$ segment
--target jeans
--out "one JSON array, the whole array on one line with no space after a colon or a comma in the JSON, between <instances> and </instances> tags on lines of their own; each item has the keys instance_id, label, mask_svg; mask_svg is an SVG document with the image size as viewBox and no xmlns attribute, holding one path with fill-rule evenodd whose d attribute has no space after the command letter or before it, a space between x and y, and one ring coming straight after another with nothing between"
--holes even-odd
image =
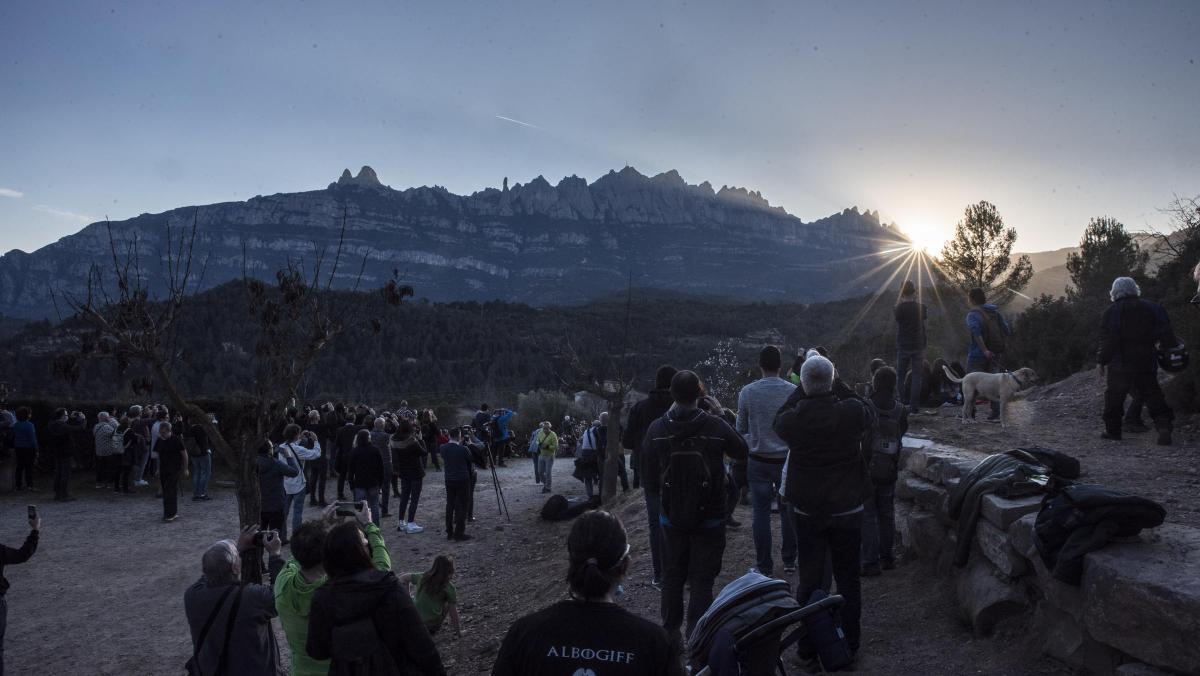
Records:
<instances>
[{"instance_id":1,"label":"jeans","mask_svg":"<svg viewBox=\"0 0 1200 676\"><path fill-rule=\"evenodd\" d=\"M0 676L4 675L4 641L6 632L8 608L6 598L0 594Z\"/></svg>"},{"instance_id":2,"label":"jeans","mask_svg":"<svg viewBox=\"0 0 1200 676\"><path fill-rule=\"evenodd\" d=\"M113 456L95 456L96 484L101 485L106 484L111 473Z\"/></svg>"},{"instance_id":3,"label":"jeans","mask_svg":"<svg viewBox=\"0 0 1200 676\"><path fill-rule=\"evenodd\" d=\"M465 532L469 480L457 480L455 481L446 481L445 531L448 537L461 537Z\"/></svg>"},{"instance_id":4,"label":"jeans","mask_svg":"<svg viewBox=\"0 0 1200 676\"><path fill-rule=\"evenodd\" d=\"M584 486L586 498L590 499L593 497L595 490L596 479L590 476L588 476L582 479Z\"/></svg>"},{"instance_id":5,"label":"jeans","mask_svg":"<svg viewBox=\"0 0 1200 676\"><path fill-rule=\"evenodd\" d=\"M1111 434L1120 434L1124 415L1123 407L1126 396L1131 393L1142 401L1148 410L1156 428L1170 430L1173 425L1174 413L1166 402L1157 378L1157 373L1153 371L1133 372L1117 370L1110 367L1107 371L1103 418L1106 429Z\"/></svg>"},{"instance_id":6,"label":"jeans","mask_svg":"<svg viewBox=\"0 0 1200 676\"><path fill-rule=\"evenodd\" d=\"M401 521L405 521L410 523L414 521L418 503L423 483L421 478L411 479L400 478L400 494L398 507L397 511Z\"/></svg>"},{"instance_id":7,"label":"jeans","mask_svg":"<svg viewBox=\"0 0 1200 676\"><path fill-rule=\"evenodd\" d=\"M59 500L65 499L69 497L69 488L71 469L71 458L68 456L61 456L56 458L55 463L55 475L54 484L55 498Z\"/></svg>"},{"instance_id":8,"label":"jeans","mask_svg":"<svg viewBox=\"0 0 1200 676\"><path fill-rule=\"evenodd\" d=\"M354 500L357 502L366 500L370 509L372 521L377 527L380 523L380 488L376 486L361 488L353 488Z\"/></svg>"},{"instance_id":9,"label":"jeans","mask_svg":"<svg viewBox=\"0 0 1200 676\"><path fill-rule=\"evenodd\" d=\"M291 530L293 534L303 521L303 515L306 493L302 492L295 494L287 494L285 500L285 507L284 511L285 517L290 511L291 517ZM281 532L281 538L287 540L287 523Z\"/></svg>"},{"instance_id":10,"label":"jeans","mask_svg":"<svg viewBox=\"0 0 1200 676\"><path fill-rule=\"evenodd\" d=\"M663 540L664 572L662 583L661 613L664 626L671 641L678 640L680 628L684 623L683 596L685 582L690 589L686 615L686 636L690 636L696 624L712 603L714 582L721 570L723 554L726 542L724 524L715 527L690 529L682 529L666 525L661 526Z\"/></svg>"},{"instance_id":11,"label":"jeans","mask_svg":"<svg viewBox=\"0 0 1200 676\"><path fill-rule=\"evenodd\" d=\"M131 479L132 467L119 459L119 464L114 468L113 477L113 488L114 492L123 493L127 493L131 491L130 483Z\"/></svg>"},{"instance_id":12,"label":"jeans","mask_svg":"<svg viewBox=\"0 0 1200 676\"><path fill-rule=\"evenodd\" d=\"M777 498L782 478L783 463L770 463L751 458L748 464L747 477L750 489L753 514L752 519L752 531L756 557L756 566L763 575L773 576L774 569L771 509ZM785 566L794 564L796 557L796 540L793 521L788 515L789 509L781 503L780 510L782 545L782 558Z\"/></svg>"},{"instance_id":13,"label":"jeans","mask_svg":"<svg viewBox=\"0 0 1200 676\"><path fill-rule=\"evenodd\" d=\"M382 514L387 515L389 512L390 499L392 492L392 486L389 479L394 479L392 472L391 467L385 465L385 479L384 484L381 488L380 502Z\"/></svg>"},{"instance_id":14,"label":"jeans","mask_svg":"<svg viewBox=\"0 0 1200 676\"><path fill-rule=\"evenodd\" d=\"M901 402L909 407L910 411L915 412L919 410L921 399L920 395L922 383L924 359L924 350L915 351L898 351L896 361L897 389L902 390L906 373L911 368L912 374L909 392L899 391L899 397Z\"/></svg>"},{"instance_id":15,"label":"jeans","mask_svg":"<svg viewBox=\"0 0 1200 676\"><path fill-rule=\"evenodd\" d=\"M555 459L553 455L545 455L543 454L538 456L538 463L543 484L547 491L552 490L552 470Z\"/></svg>"},{"instance_id":16,"label":"jeans","mask_svg":"<svg viewBox=\"0 0 1200 676\"><path fill-rule=\"evenodd\" d=\"M135 481L144 481L144 479L151 455L147 445L138 451L138 457L135 459L134 474Z\"/></svg>"},{"instance_id":17,"label":"jeans","mask_svg":"<svg viewBox=\"0 0 1200 676\"><path fill-rule=\"evenodd\" d=\"M861 567L877 566L882 562L893 562L895 527L895 513L894 506L895 484L872 485L865 493L862 529Z\"/></svg>"},{"instance_id":18,"label":"jeans","mask_svg":"<svg viewBox=\"0 0 1200 676\"><path fill-rule=\"evenodd\" d=\"M35 448L15 448L16 458L16 468L14 480L14 486L18 488L22 486L22 479L26 488L33 488L34 469L37 451Z\"/></svg>"},{"instance_id":19,"label":"jeans","mask_svg":"<svg viewBox=\"0 0 1200 676\"><path fill-rule=\"evenodd\" d=\"M179 472L175 470L164 470L160 472L160 481L162 492L163 508L164 518L170 518L178 515Z\"/></svg>"},{"instance_id":20,"label":"jeans","mask_svg":"<svg viewBox=\"0 0 1200 676\"><path fill-rule=\"evenodd\" d=\"M206 451L203 455L190 459L193 483L193 497L207 497L207 487L211 476L212 458L210 451Z\"/></svg>"},{"instance_id":21,"label":"jeans","mask_svg":"<svg viewBox=\"0 0 1200 676\"><path fill-rule=\"evenodd\" d=\"M832 558L832 574L837 586L837 593L846 599L840 610L842 628L852 650L857 650L860 643L861 592L860 575L860 560L862 512L842 516L822 517L793 513L799 554L799 579L797 599L804 603L816 589L823 588L829 593L828 585L822 586L826 556Z\"/></svg>"},{"instance_id":22,"label":"jeans","mask_svg":"<svg viewBox=\"0 0 1200 676\"><path fill-rule=\"evenodd\" d=\"M636 448L631 450L629 461L630 469L632 473L632 485L634 489L640 488L641 486L640 470L641 456L641 450Z\"/></svg>"},{"instance_id":23,"label":"jeans","mask_svg":"<svg viewBox=\"0 0 1200 676\"><path fill-rule=\"evenodd\" d=\"M645 497L648 526L647 531L651 556L653 580L662 582L662 530L660 520L660 496L647 493Z\"/></svg>"},{"instance_id":24,"label":"jeans","mask_svg":"<svg viewBox=\"0 0 1200 676\"><path fill-rule=\"evenodd\" d=\"M540 455L536 454L531 455L532 460L534 469L535 484L542 484L541 466L539 460Z\"/></svg>"},{"instance_id":25,"label":"jeans","mask_svg":"<svg viewBox=\"0 0 1200 676\"><path fill-rule=\"evenodd\" d=\"M967 373L979 372L992 373L997 373L999 366L999 355L996 355L992 360L988 360L986 357L968 358L966 369ZM998 401L990 401L991 411L989 418L991 420L998 420L1000 417L1000 405ZM974 419L975 411L975 406L974 401L970 402L966 402L969 415Z\"/></svg>"}]
</instances>

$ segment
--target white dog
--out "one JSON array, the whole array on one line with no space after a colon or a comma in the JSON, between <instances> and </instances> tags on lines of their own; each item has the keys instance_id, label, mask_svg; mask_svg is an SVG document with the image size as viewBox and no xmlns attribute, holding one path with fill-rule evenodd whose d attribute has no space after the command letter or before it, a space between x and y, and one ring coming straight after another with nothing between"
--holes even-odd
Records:
<instances>
[{"instance_id":1,"label":"white dog","mask_svg":"<svg viewBox=\"0 0 1200 676\"><path fill-rule=\"evenodd\" d=\"M978 395L1000 404L1000 424L1005 427L1005 413L1007 403L1018 393L1035 384L1039 380L1037 375L1031 368L1022 368L1010 373L992 373L978 372L970 373L959 380L948 367L943 366L946 375L951 381L962 385L963 403L961 418L964 422L975 419L975 399Z\"/></svg>"}]
</instances>

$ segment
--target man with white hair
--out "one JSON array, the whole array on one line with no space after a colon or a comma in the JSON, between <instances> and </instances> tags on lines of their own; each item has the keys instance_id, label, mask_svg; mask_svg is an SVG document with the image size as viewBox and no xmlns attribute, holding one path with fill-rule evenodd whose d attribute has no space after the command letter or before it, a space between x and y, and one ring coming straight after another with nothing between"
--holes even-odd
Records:
<instances>
[{"instance_id":1,"label":"man with white hair","mask_svg":"<svg viewBox=\"0 0 1200 676\"><path fill-rule=\"evenodd\" d=\"M774 432L790 447L782 474L783 494L793 513L799 566L798 598L803 604L822 584L826 559L830 558L838 592L846 599L842 611L843 629L851 649L857 650L860 643L861 592L859 563L864 494L867 477L862 441L864 433L873 427L873 412L863 401L854 397L839 399L833 390L836 373L832 362L818 354L805 359L800 373L801 385L788 399L775 417ZM808 657L811 647L801 645L802 657Z\"/></svg>"},{"instance_id":2,"label":"man with white hair","mask_svg":"<svg viewBox=\"0 0 1200 676\"><path fill-rule=\"evenodd\" d=\"M1166 402L1157 378L1157 347L1170 348L1179 344L1165 310L1158 304L1141 298L1141 290L1131 277L1119 277L1114 280L1110 293L1111 303L1102 315L1097 360L1101 376L1106 378L1106 385L1103 417L1105 428L1101 438L1121 441L1124 400L1131 391L1141 395L1157 430L1157 444L1171 445L1174 414Z\"/></svg>"},{"instance_id":3,"label":"man with white hair","mask_svg":"<svg viewBox=\"0 0 1200 676\"><path fill-rule=\"evenodd\" d=\"M189 673L215 674L220 673L271 676L281 676L287 672L282 668L272 620L277 614L272 586L256 584L241 584L241 554L254 555L258 526L246 526L237 540L221 540L209 547L202 557L202 577L185 592L184 605L193 645L193 655L189 663ZM269 554L268 572L271 580L275 579L285 563L279 554L283 543L273 531L263 533L262 545Z\"/></svg>"},{"instance_id":4,"label":"man with white hair","mask_svg":"<svg viewBox=\"0 0 1200 676\"><path fill-rule=\"evenodd\" d=\"M117 427L107 411L99 411L97 418L97 424L93 427L94 447L96 458L96 489L102 489L107 488L107 483L112 466L112 459L115 452L119 452L120 447L114 445L113 437Z\"/></svg>"}]
</instances>

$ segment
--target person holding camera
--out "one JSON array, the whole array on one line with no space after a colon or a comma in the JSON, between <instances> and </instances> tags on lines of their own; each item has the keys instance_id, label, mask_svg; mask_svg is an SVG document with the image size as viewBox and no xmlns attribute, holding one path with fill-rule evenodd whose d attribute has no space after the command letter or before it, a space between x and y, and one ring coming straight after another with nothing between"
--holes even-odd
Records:
<instances>
[{"instance_id":1,"label":"person holding camera","mask_svg":"<svg viewBox=\"0 0 1200 676\"><path fill-rule=\"evenodd\" d=\"M279 651L271 621L277 614L272 586L241 582L242 556L255 556L258 547L265 548L269 556L268 571L271 580L275 580L284 566L280 553L283 544L275 531L260 531L256 525L244 526L236 541L227 539L213 544L202 556L202 577L184 593L184 606L193 644L193 655L186 665L187 673L192 675L221 673L245 675L280 676L287 673L281 665Z\"/></svg>"},{"instance_id":2,"label":"person holding camera","mask_svg":"<svg viewBox=\"0 0 1200 676\"><path fill-rule=\"evenodd\" d=\"M31 529L21 547L16 549L0 544L0 676L4 675L4 638L6 633L8 610L6 596L11 584L4 575L4 566L20 564L29 560L36 551L38 545L41 522L35 507L30 506L28 520Z\"/></svg>"},{"instance_id":3,"label":"person holding camera","mask_svg":"<svg viewBox=\"0 0 1200 676\"><path fill-rule=\"evenodd\" d=\"M329 673L329 660L317 660L309 656L306 648L311 607L315 592L328 581L322 558L329 530L341 521L343 514L337 505L329 505L324 511L320 520L307 520L292 532L291 547L292 557L275 578L274 589L276 608L292 654L292 676L322 676ZM385 572L391 569L391 559L379 527L371 523L371 513L365 502L359 502L353 515L368 540L372 563L376 570Z\"/></svg>"},{"instance_id":4,"label":"person holding camera","mask_svg":"<svg viewBox=\"0 0 1200 676\"><path fill-rule=\"evenodd\" d=\"M293 477L299 474L299 467L283 457L281 450L273 445L269 439L265 439L259 448L257 458L261 500L260 511L260 527L264 529L274 529L283 534L281 540L286 545L286 523L285 519L286 495L284 481L286 477Z\"/></svg>"}]
</instances>

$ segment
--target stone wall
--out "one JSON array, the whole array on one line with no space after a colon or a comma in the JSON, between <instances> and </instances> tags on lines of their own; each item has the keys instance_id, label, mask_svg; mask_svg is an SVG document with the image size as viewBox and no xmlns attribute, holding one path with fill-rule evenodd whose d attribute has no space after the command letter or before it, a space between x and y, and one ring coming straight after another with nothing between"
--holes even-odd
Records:
<instances>
[{"instance_id":1,"label":"stone wall","mask_svg":"<svg viewBox=\"0 0 1200 676\"><path fill-rule=\"evenodd\" d=\"M1045 653L1085 673L1131 676L1169 673L1200 674L1200 530L1168 524L1086 555L1081 587L1070 586L1052 578L1034 548L1033 523L1040 506L1040 496L1015 500L984 496L967 566L955 567L953 561L957 540L956 522L947 515L948 492L986 455L907 437L900 458L901 471L897 486L897 527L904 554L929 566L936 577L952 587L964 621L978 635L988 635L1002 622L1027 628Z\"/></svg>"}]
</instances>

